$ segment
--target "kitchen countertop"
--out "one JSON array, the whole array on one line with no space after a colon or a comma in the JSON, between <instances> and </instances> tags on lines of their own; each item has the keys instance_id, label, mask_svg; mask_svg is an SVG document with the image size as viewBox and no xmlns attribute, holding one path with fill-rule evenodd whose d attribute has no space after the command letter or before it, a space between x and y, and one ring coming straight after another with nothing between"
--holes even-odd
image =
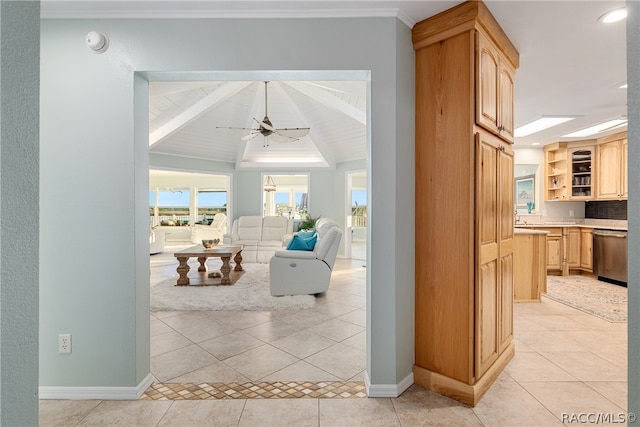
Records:
<instances>
[{"instance_id":1,"label":"kitchen countertop","mask_svg":"<svg viewBox=\"0 0 640 427\"><path fill-rule=\"evenodd\" d=\"M566 223L522 223L514 224L514 227L521 229L527 229L539 227L550 228L576 227L579 228L602 229L623 231L627 231L627 227L608 225L587 224L573 223Z\"/></svg>"},{"instance_id":2,"label":"kitchen countertop","mask_svg":"<svg viewBox=\"0 0 640 427\"><path fill-rule=\"evenodd\" d=\"M514 231L515 234L530 234L528 235L535 234L549 234L549 232L544 230L536 230L529 228L515 228Z\"/></svg>"}]
</instances>

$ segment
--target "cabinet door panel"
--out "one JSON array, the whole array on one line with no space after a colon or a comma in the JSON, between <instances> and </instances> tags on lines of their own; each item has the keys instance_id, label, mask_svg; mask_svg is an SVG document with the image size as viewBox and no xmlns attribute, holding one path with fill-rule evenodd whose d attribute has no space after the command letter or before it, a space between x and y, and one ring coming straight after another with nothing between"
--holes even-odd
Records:
<instances>
[{"instance_id":1,"label":"cabinet door panel","mask_svg":"<svg viewBox=\"0 0 640 427\"><path fill-rule=\"evenodd\" d=\"M514 274L514 265L513 254L511 253L501 257L500 264L500 301L501 303L499 313L500 324L499 337L499 352L501 353L509 344L512 340L513 336L513 313L514 291L514 284L513 280Z\"/></svg>"},{"instance_id":2,"label":"cabinet door panel","mask_svg":"<svg viewBox=\"0 0 640 427\"><path fill-rule=\"evenodd\" d=\"M581 242L580 267L585 270L591 272L593 268L593 245L592 230L586 229L581 229Z\"/></svg>"},{"instance_id":3,"label":"cabinet door panel","mask_svg":"<svg viewBox=\"0 0 640 427\"><path fill-rule=\"evenodd\" d=\"M562 270L562 261L561 257L562 251L562 238L558 236L547 236L547 270Z\"/></svg>"},{"instance_id":4,"label":"cabinet door panel","mask_svg":"<svg viewBox=\"0 0 640 427\"><path fill-rule=\"evenodd\" d=\"M581 234L579 228L570 228L568 232L568 248L567 260L569 268L580 268L581 242Z\"/></svg>"},{"instance_id":5,"label":"cabinet door panel","mask_svg":"<svg viewBox=\"0 0 640 427\"><path fill-rule=\"evenodd\" d=\"M503 145L503 149L499 151L499 175L498 180L499 184L500 226L500 237L501 245L507 240L512 240L514 231L514 178L514 161L513 152L510 147ZM506 249L501 247L501 252Z\"/></svg>"},{"instance_id":6,"label":"cabinet door panel","mask_svg":"<svg viewBox=\"0 0 640 427\"><path fill-rule=\"evenodd\" d=\"M498 101L498 107L499 111L498 120L498 127L501 136L511 142L513 142L514 124L514 78L515 72L509 67L505 61L500 61L500 67Z\"/></svg>"},{"instance_id":7,"label":"cabinet door panel","mask_svg":"<svg viewBox=\"0 0 640 427\"><path fill-rule=\"evenodd\" d=\"M476 376L480 377L493 362L497 358L498 352L498 290L497 286L498 278L498 273L497 262L495 260L480 266L476 299L477 303L476 346L477 346L476 369Z\"/></svg>"},{"instance_id":8,"label":"cabinet door panel","mask_svg":"<svg viewBox=\"0 0 640 427\"><path fill-rule=\"evenodd\" d=\"M488 40L481 35L477 33L477 58L478 62L476 84L477 82L476 113L476 121L489 130L493 132L498 132L498 61L499 61L497 53Z\"/></svg>"},{"instance_id":9,"label":"cabinet door panel","mask_svg":"<svg viewBox=\"0 0 640 427\"><path fill-rule=\"evenodd\" d=\"M483 138L480 143L478 155L479 161L479 168L477 202L478 215L479 239L481 248L490 245L498 245L498 177L497 173L498 169L498 165L497 148L493 146L487 140Z\"/></svg>"},{"instance_id":10,"label":"cabinet door panel","mask_svg":"<svg viewBox=\"0 0 640 427\"><path fill-rule=\"evenodd\" d=\"M597 197L601 199L616 199L620 197L620 171L619 167L620 157L620 147L619 140L598 145L598 162Z\"/></svg>"},{"instance_id":11,"label":"cabinet door panel","mask_svg":"<svg viewBox=\"0 0 640 427\"><path fill-rule=\"evenodd\" d=\"M628 140L624 139L621 144L621 154L620 152L621 158L621 195L623 199L628 199L628 152L627 154L628 146Z\"/></svg>"}]
</instances>

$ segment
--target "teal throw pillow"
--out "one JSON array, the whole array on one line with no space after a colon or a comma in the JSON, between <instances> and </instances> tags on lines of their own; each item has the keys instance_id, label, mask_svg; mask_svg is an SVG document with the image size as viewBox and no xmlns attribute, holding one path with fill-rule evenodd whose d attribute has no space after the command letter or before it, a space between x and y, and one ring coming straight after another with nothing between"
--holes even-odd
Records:
<instances>
[{"instance_id":1,"label":"teal throw pillow","mask_svg":"<svg viewBox=\"0 0 640 427\"><path fill-rule=\"evenodd\" d=\"M301 238L306 239L313 237L315 234L316 236L316 231L314 230L310 231L300 231L295 234L301 237Z\"/></svg>"},{"instance_id":2,"label":"teal throw pillow","mask_svg":"<svg viewBox=\"0 0 640 427\"><path fill-rule=\"evenodd\" d=\"M305 239L296 234L293 237L287 246L286 250L296 250L313 251L314 247L317 240L317 235L314 234L313 236Z\"/></svg>"}]
</instances>

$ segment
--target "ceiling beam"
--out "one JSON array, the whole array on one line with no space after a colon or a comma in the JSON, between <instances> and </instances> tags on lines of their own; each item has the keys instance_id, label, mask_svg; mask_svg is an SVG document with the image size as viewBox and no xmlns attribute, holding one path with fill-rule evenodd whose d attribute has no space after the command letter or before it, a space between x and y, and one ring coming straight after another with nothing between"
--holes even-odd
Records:
<instances>
[{"instance_id":1,"label":"ceiling beam","mask_svg":"<svg viewBox=\"0 0 640 427\"><path fill-rule=\"evenodd\" d=\"M193 105L182 112L162 126L149 134L149 148L163 140L200 116L254 82L228 82L212 92Z\"/></svg>"},{"instance_id":2,"label":"ceiling beam","mask_svg":"<svg viewBox=\"0 0 640 427\"><path fill-rule=\"evenodd\" d=\"M366 125L366 111L363 111L338 98L322 88L302 82L293 81L289 81L285 83L291 87L319 102L325 106L348 116L354 119L362 124Z\"/></svg>"},{"instance_id":3,"label":"ceiling beam","mask_svg":"<svg viewBox=\"0 0 640 427\"><path fill-rule=\"evenodd\" d=\"M196 89L219 87L224 82L207 82L197 81L191 82L177 81L165 82L167 81L157 82L149 82L149 94L150 98L168 96L182 93Z\"/></svg>"}]
</instances>

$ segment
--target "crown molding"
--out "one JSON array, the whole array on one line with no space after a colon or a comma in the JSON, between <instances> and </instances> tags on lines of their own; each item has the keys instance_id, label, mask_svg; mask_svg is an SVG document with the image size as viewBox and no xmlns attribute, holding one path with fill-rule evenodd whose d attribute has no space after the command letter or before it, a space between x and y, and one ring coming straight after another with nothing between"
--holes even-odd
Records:
<instances>
[{"instance_id":1,"label":"crown molding","mask_svg":"<svg viewBox=\"0 0 640 427\"><path fill-rule=\"evenodd\" d=\"M317 9L261 9L239 10L235 9L177 8L162 8L164 2L158 2L157 6L146 8L133 8L129 2L122 2L116 1L108 2L54 1L42 1L41 19L306 19L329 18L363 18L396 17L411 29L416 22L408 15L396 7L387 8Z\"/></svg>"}]
</instances>

